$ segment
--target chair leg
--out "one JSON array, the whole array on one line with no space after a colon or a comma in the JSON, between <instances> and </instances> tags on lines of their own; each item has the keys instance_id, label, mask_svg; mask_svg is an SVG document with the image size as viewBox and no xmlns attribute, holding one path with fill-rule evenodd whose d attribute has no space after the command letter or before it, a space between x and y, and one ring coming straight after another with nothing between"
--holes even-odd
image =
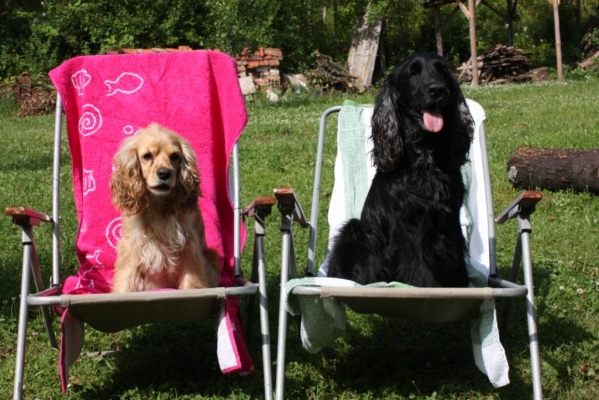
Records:
<instances>
[{"instance_id":1,"label":"chair leg","mask_svg":"<svg viewBox=\"0 0 599 400\"><path fill-rule=\"evenodd\" d=\"M271 349L270 342L269 323L268 306L266 280L266 272L264 252L264 236L259 236L256 242L256 251L258 262L257 264L259 288L260 322L261 326L263 366L264 377L265 400L272 400L273 389L272 382Z\"/></svg>"},{"instance_id":2,"label":"chair leg","mask_svg":"<svg viewBox=\"0 0 599 400\"><path fill-rule=\"evenodd\" d=\"M509 278L510 282L516 283L521 262L522 258L522 243L521 236L522 235L518 234L515 246L514 255L512 262L512 265ZM506 337L507 333L507 327L510 316L512 305L512 299L508 298L504 300L504 306L501 320L499 328L499 333L502 340Z\"/></svg>"},{"instance_id":3,"label":"chair leg","mask_svg":"<svg viewBox=\"0 0 599 400\"><path fill-rule=\"evenodd\" d=\"M284 396L285 362L286 343L287 333L287 319L288 315L285 306L285 286L289 278L290 251L291 247L291 235L290 231L283 231L282 259L280 296L278 330L277 356L276 375L276 389L275 391L277 400L283 400Z\"/></svg>"},{"instance_id":4,"label":"chair leg","mask_svg":"<svg viewBox=\"0 0 599 400\"><path fill-rule=\"evenodd\" d=\"M31 226L22 226L23 232L23 258L20 301L17 344L14 381L13 400L20 400L22 396L24 372L26 345L26 341L28 318L28 308L27 299L29 295L31 274L30 269L31 265L32 245L32 230Z\"/></svg>"},{"instance_id":5,"label":"chair leg","mask_svg":"<svg viewBox=\"0 0 599 400\"><path fill-rule=\"evenodd\" d=\"M40 292L44 290L44 286L36 250L35 249L35 244L32 243L30 252L31 254L31 271L35 287L37 292ZM59 348L54 329L52 325L53 317L50 307L46 306L41 306L41 309L50 346L55 349Z\"/></svg>"},{"instance_id":6,"label":"chair leg","mask_svg":"<svg viewBox=\"0 0 599 400\"><path fill-rule=\"evenodd\" d=\"M246 319L244 324L246 337L246 342L250 343L252 339L254 312L256 300L256 295L249 295L246 300ZM254 243L252 265L251 282L255 284L260 282L259 277L259 261L260 259L258 253L259 247L258 240L258 236L255 236Z\"/></svg>"},{"instance_id":7,"label":"chair leg","mask_svg":"<svg viewBox=\"0 0 599 400\"><path fill-rule=\"evenodd\" d=\"M531 258L530 249L529 232L525 231L521 233L522 247L522 254L524 270L524 280L528 291L526 304L530 354L531 360L531 368L533 384L533 399L540 400L543 398L542 390L540 366L539 340L538 337L536 309L534 299L534 290Z\"/></svg>"}]
</instances>

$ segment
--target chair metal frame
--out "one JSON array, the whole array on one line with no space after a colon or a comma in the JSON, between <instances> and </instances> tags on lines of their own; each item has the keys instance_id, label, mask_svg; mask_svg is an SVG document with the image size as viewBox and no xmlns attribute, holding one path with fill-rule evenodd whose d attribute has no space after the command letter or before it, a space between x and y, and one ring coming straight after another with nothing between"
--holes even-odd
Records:
<instances>
[{"instance_id":1,"label":"chair metal frame","mask_svg":"<svg viewBox=\"0 0 599 400\"><path fill-rule=\"evenodd\" d=\"M54 152L52 187L52 216L22 207L10 207L5 210L6 215L12 217L13 223L20 226L22 231L23 258L14 384L13 400L22 399L26 350L26 340L29 306L40 306L51 348L58 349L58 344L52 324L53 315L51 307L67 307L77 295L63 295L60 268L60 198L61 143L63 107L59 94L57 100L54 134ZM263 358L265 399L272 400L272 377L267 293L266 286L266 269L264 248L265 220L276 200L272 197L259 198L243 210L240 206L240 173L238 144L234 145L233 152L233 168L234 248L234 260L236 284L240 286L219 288L214 298L219 301L229 296L249 296L252 300L258 294L260 313L261 345ZM49 288L45 289L36 249L33 228L43 222L52 224L52 273ZM255 218L254 251L251 282L245 281L241 268L241 240L240 225L245 217ZM171 291L148 292L148 298L152 301L160 301L173 296ZM190 297L202 298L202 291L215 289L194 289L186 291ZM30 288L32 277L37 293L31 293ZM251 325L245 334L249 337L251 332ZM113 296L111 295L78 295L81 296ZM128 302L127 293L121 301Z\"/></svg>"},{"instance_id":2,"label":"chair metal frame","mask_svg":"<svg viewBox=\"0 0 599 400\"><path fill-rule=\"evenodd\" d=\"M490 182L486 178L485 183L489 224L490 270L488 281L489 288L466 288L461 295L473 299L494 298L507 300L500 332L505 330L505 323L509 316L511 298L526 298L528 333L532 375L533 399L538 400L543 399L541 379L539 348L530 245L530 235L532 231L530 216L534 211L536 203L544 197L541 192L528 191L521 193L495 220L493 216L493 207ZM276 386L275 391L277 400L284 399L284 388L288 315L285 309L285 285L288 280L298 277L295 259L295 249L292 228L294 221L304 228L309 228L308 256L305 276L314 276L314 268L316 252L316 242L324 145L328 117L339 112L342 106L335 106L324 111L320 118L310 222L306 217L292 188L278 188L274 190L278 208L282 215L281 226L282 237L281 282L276 370ZM518 232L510 276L509 280L500 279L497 269L496 243L494 223L501 224L509 219L517 219ZM336 297L341 301L352 295L352 288L333 289L333 294L324 292L323 287L295 287L290 294L296 296L327 296ZM396 292L398 296L407 289L392 288L388 289L372 288L367 290L361 289L363 298L385 298L382 293ZM479 130L479 140L482 151L482 161L485 176L489 176L489 170L485 132L483 121ZM433 289L438 297L450 299L455 295L455 289L445 288ZM515 284L521 263L524 271L524 285Z\"/></svg>"}]
</instances>

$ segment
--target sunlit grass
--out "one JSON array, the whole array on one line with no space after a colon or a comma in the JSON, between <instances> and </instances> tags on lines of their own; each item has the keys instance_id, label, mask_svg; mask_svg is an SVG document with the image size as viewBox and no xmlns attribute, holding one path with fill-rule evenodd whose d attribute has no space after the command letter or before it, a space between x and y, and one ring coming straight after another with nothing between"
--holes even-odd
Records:
<instances>
[{"instance_id":1,"label":"sunlit grass","mask_svg":"<svg viewBox=\"0 0 599 400\"><path fill-rule=\"evenodd\" d=\"M301 349L297 325L290 324L287 360L287 399L520 399L532 397L524 304L517 302L505 344L510 367L511 385L495 390L472 362L468 323L421 326L374 316L350 315L347 333L331 347L314 356ZM118 349L116 357L82 357L71 370L71 386L67 395L61 395L57 375L57 353L49 349L38 311L30 312L30 329L25 389L26 399L155 399L178 398L250 399L262 397L262 372L257 323L250 349L258 370L253 378L224 376L218 371L213 323L143 327L107 336L88 329L84 352ZM532 247L539 318L543 385L547 399L599 399L599 198L588 193L546 192L533 217ZM518 146L561 147L588 149L599 147L599 82L592 81L476 88L463 88L466 96L480 102L487 112L486 126L496 214L518 194L506 177L506 161ZM275 104L257 97L248 103L249 123L240 143L242 170L242 203L249 204L255 197L271 194L274 187L291 185L297 192L305 212L310 211L318 120L323 109L342 103L343 97L314 97L292 94ZM50 212L51 154L52 116L15 119L16 105L5 99L0 100L0 206L22 205ZM0 222L0 398L11 398L12 389L21 257L20 233L5 216ZM280 242L278 210L267 221L267 260L273 364L275 356L279 284ZM68 200L70 173L68 157L61 177L65 187L63 222L64 264L68 273L74 269L73 240L76 224L72 201ZM504 276L509 269L516 230L513 221L497 228L499 263ZM329 169L322 183L320 228L324 227L332 177ZM44 226L37 232L42 263L49 261L49 230ZM307 230L295 229L300 269L306 261ZM332 168L336 148L333 129L327 137L324 166ZM327 229L319 230L317 260L322 260ZM244 258L244 269L249 275L251 234ZM372 102L372 93L352 98L361 102Z\"/></svg>"}]
</instances>

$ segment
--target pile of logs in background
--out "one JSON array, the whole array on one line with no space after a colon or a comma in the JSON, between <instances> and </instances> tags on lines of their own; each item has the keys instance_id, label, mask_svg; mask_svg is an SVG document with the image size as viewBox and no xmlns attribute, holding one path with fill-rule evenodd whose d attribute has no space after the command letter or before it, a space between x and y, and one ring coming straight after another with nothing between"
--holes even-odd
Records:
<instances>
[{"instance_id":1,"label":"pile of logs in background","mask_svg":"<svg viewBox=\"0 0 599 400\"><path fill-rule=\"evenodd\" d=\"M329 56L317 52L316 57L311 69L306 72L309 86L323 92L327 92L337 90L344 92L348 92L357 91L355 84L357 77L351 75L348 71L346 67L337 63Z\"/></svg>"},{"instance_id":2,"label":"pile of logs in background","mask_svg":"<svg viewBox=\"0 0 599 400\"><path fill-rule=\"evenodd\" d=\"M244 95L253 93L257 90L264 90L270 88L278 88L282 85L289 85L288 79L282 82L278 66L283 57L281 50L272 48L259 48L258 51L252 53L249 49L245 49L241 54L234 57L237 61L240 84ZM346 67L334 61L332 57L316 52L315 60L310 69L301 75L301 80L305 83L301 86L324 92L337 91L347 92L357 91L355 84L357 77L351 75Z\"/></svg>"},{"instance_id":3,"label":"pile of logs in background","mask_svg":"<svg viewBox=\"0 0 599 400\"><path fill-rule=\"evenodd\" d=\"M512 46L497 44L496 46L482 53L477 56L479 79L480 84L487 84L492 83L496 84L525 81L530 80L532 77L530 70L531 63L527 57L530 53ZM472 81L472 64L470 59L468 62L464 63L457 69L459 74L458 79L459 83L468 83Z\"/></svg>"},{"instance_id":4,"label":"pile of logs in background","mask_svg":"<svg viewBox=\"0 0 599 400\"><path fill-rule=\"evenodd\" d=\"M583 56L583 60L578 63L578 67L585 68L589 68L596 64L596 60L599 56L599 45L596 40L595 36L596 34L595 32L599 30L599 15L593 22L586 32L583 36L580 43L579 48Z\"/></svg>"},{"instance_id":5,"label":"pile of logs in background","mask_svg":"<svg viewBox=\"0 0 599 400\"><path fill-rule=\"evenodd\" d=\"M56 91L48 78L41 78L34 81L28 73L24 72L12 82L8 82L2 85L0 95L4 96L8 91L12 92L14 99L20 104L20 108L17 113L18 117L36 116L48 114L54 111L56 106L56 100L57 96Z\"/></svg>"}]
</instances>

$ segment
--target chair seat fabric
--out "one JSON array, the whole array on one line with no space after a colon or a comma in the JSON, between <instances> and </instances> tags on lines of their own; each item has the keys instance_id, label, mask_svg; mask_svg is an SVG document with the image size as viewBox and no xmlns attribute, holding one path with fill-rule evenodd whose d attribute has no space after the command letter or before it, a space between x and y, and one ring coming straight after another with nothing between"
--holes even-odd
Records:
<instances>
[{"instance_id":1,"label":"chair seat fabric","mask_svg":"<svg viewBox=\"0 0 599 400\"><path fill-rule=\"evenodd\" d=\"M94 329L108 333L112 333L140 325L167 322L190 322L206 319L216 314L225 298L225 287L204 289L152 291L118 294L65 295L61 296L61 306L67 307L74 317L85 322Z\"/></svg>"}]
</instances>

